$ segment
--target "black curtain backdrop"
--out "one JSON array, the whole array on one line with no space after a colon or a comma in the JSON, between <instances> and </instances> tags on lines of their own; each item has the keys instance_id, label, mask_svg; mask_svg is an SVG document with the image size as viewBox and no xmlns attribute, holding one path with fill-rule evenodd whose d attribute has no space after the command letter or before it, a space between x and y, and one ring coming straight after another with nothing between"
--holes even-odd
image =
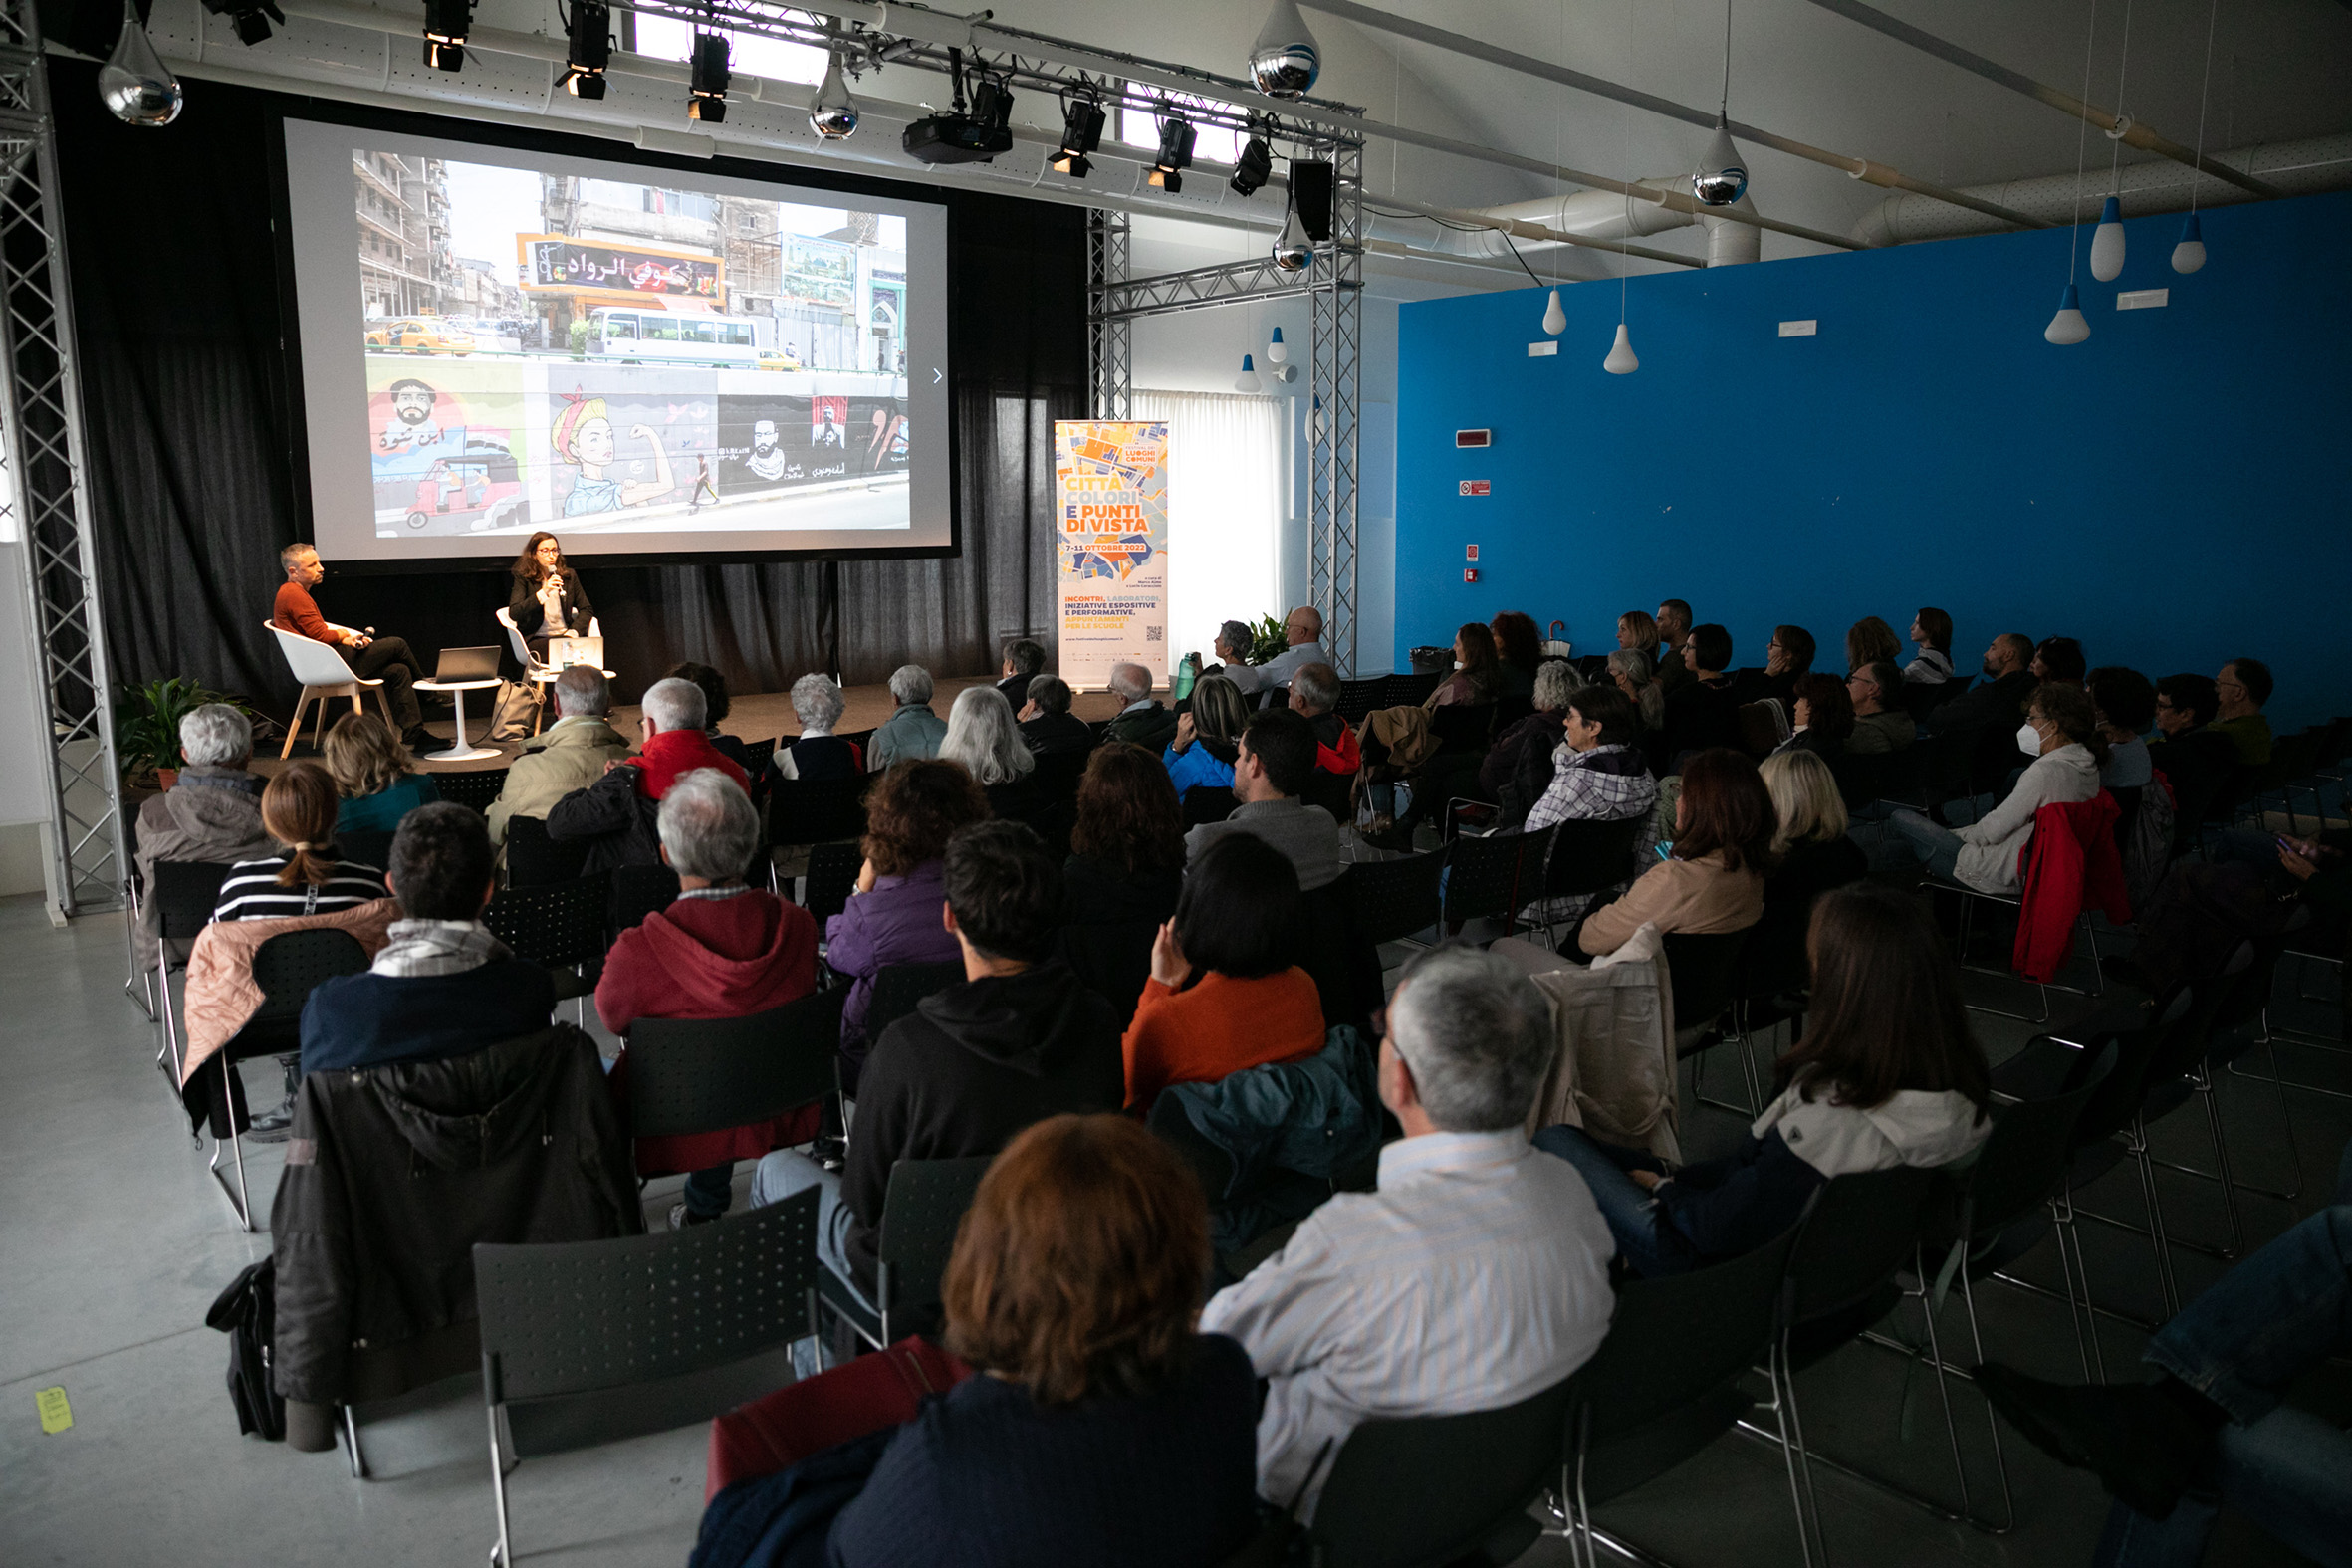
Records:
<instances>
[{"instance_id":1,"label":"black curtain backdrop","mask_svg":"<svg viewBox=\"0 0 2352 1568\"><path fill-rule=\"evenodd\" d=\"M307 500L296 483L300 391L288 350L293 330L276 231L279 114L349 119L353 112L334 104L190 80L183 115L163 130L125 127L100 106L90 63L50 60L103 598L114 669L124 682L188 674L287 715L296 691L266 623L282 546L306 534ZM960 555L945 559L582 567L624 701L685 658L714 664L739 692L779 691L837 656L847 683L878 682L906 661L944 675L994 672L1001 638L1026 632L1054 640L1052 421L1083 416L1086 394L1083 210L991 195L915 188L948 202L950 362L954 379ZM505 569L398 574L336 573L333 560L319 599L332 619L405 637L429 665L440 648L506 641L493 616L509 591ZM776 166L724 159L681 166L604 140L508 132L455 119L369 114L369 123L775 182ZM792 172L793 181L887 192L885 183Z\"/></svg>"}]
</instances>

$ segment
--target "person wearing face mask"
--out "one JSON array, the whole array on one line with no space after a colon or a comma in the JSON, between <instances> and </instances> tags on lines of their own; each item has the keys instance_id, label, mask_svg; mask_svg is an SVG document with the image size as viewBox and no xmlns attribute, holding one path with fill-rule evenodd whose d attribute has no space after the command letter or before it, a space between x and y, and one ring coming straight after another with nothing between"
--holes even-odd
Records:
<instances>
[{"instance_id":1,"label":"person wearing face mask","mask_svg":"<svg viewBox=\"0 0 2352 1568\"><path fill-rule=\"evenodd\" d=\"M1890 843L1905 848L1932 873L1989 893L2014 895L2022 891L2019 863L2041 806L2087 801L2100 791L2099 773L2111 754L2091 700L2079 687L2047 683L2034 691L2025 726L2037 744L2036 760L2022 772L2006 798L1974 822L1955 830L1907 808L1889 816Z\"/></svg>"}]
</instances>

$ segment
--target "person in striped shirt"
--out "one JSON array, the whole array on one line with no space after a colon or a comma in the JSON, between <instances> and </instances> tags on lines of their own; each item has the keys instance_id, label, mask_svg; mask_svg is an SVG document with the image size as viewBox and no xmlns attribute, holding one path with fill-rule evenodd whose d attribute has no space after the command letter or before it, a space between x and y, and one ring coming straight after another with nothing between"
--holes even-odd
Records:
<instances>
[{"instance_id":1,"label":"person in striped shirt","mask_svg":"<svg viewBox=\"0 0 2352 1568\"><path fill-rule=\"evenodd\" d=\"M382 869L342 860L336 855L335 830L341 800L335 782L326 769L314 762L298 761L276 774L262 794L261 817L264 830L286 850L282 855L237 862L224 881L213 918L217 921L297 917L337 912L388 896Z\"/></svg>"}]
</instances>

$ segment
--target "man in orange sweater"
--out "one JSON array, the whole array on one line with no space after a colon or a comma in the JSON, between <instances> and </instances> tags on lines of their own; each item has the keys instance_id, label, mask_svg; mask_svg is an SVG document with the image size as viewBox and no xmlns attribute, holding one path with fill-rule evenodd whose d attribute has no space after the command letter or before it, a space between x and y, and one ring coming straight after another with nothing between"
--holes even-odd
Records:
<instances>
[{"instance_id":1,"label":"man in orange sweater","mask_svg":"<svg viewBox=\"0 0 2352 1568\"><path fill-rule=\"evenodd\" d=\"M415 750L433 739L422 727L420 708L412 687L423 666L400 637L376 637L325 620L311 592L326 574L315 547L297 542L280 552L286 579L277 589L272 620L275 627L339 648L354 675L361 679L382 679L387 700L405 744Z\"/></svg>"}]
</instances>

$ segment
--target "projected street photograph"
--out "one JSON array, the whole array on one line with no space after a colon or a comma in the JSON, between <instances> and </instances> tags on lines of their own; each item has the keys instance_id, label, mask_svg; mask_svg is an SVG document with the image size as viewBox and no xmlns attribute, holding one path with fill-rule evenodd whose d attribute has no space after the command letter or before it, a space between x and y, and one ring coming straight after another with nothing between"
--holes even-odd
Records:
<instances>
[{"instance_id":1,"label":"projected street photograph","mask_svg":"<svg viewBox=\"0 0 2352 1568\"><path fill-rule=\"evenodd\" d=\"M908 528L907 222L896 215L353 148L361 288L356 335L366 363L366 431L378 538L518 534L549 526L572 532Z\"/></svg>"}]
</instances>

